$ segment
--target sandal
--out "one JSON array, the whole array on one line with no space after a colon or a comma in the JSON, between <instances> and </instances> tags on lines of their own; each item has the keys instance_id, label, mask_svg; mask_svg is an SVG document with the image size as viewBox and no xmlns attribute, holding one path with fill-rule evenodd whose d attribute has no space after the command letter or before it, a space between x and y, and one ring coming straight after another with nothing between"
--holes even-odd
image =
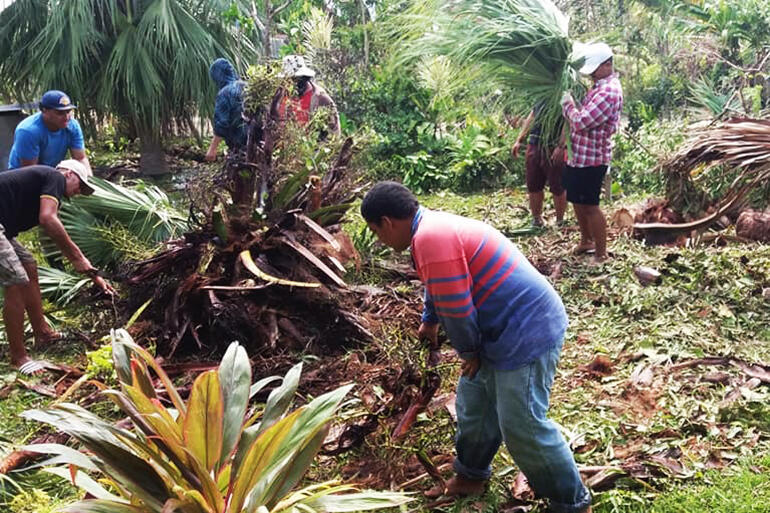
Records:
<instances>
[{"instance_id":1,"label":"sandal","mask_svg":"<svg viewBox=\"0 0 770 513\"><path fill-rule=\"evenodd\" d=\"M46 347L56 342L64 340L67 338L67 335L62 332L58 332L54 331L41 337L34 337L34 348L41 348Z\"/></svg>"},{"instance_id":2,"label":"sandal","mask_svg":"<svg viewBox=\"0 0 770 513\"><path fill-rule=\"evenodd\" d=\"M594 252L596 247L593 245L587 245L579 244L574 246L570 252L570 254L575 255L579 255Z\"/></svg>"},{"instance_id":3,"label":"sandal","mask_svg":"<svg viewBox=\"0 0 770 513\"><path fill-rule=\"evenodd\" d=\"M43 373L47 369L49 365L47 362L40 360L34 360L30 359L25 362L18 367L18 371L22 374L26 376L35 376Z\"/></svg>"}]
</instances>

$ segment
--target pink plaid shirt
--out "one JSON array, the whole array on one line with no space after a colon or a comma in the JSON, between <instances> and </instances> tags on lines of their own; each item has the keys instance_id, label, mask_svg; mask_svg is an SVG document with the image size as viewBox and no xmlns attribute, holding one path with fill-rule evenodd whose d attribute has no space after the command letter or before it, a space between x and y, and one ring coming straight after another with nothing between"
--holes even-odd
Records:
<instances>
[{"instance_id":1,"label":"pink plaid shirt","mask_svg":"<svg viewBox=\"0 0 770 513\"><path fill-rule=\"evenodd\" d=\"M570 125L570 132L572 151L567 163L573 167L589 167L611 164L612 144L611 137L618 129L623 100L622 88L617 73L613 74L596 82L584 99L579 110L571 100L563 104L563 112Z\"/></svg>"}]
</instances>

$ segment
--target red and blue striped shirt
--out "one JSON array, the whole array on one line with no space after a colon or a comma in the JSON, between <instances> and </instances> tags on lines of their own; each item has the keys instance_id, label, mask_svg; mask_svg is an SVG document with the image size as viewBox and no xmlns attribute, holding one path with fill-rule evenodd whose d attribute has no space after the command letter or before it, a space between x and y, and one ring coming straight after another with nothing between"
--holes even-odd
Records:
<instances>
[{"instance_id":1,"label":"red and blue striped shirt","mask_svg":"<svg viewBox=\"0 0 770 513\"><path fill-rule=\"evenodd\" d=\"M412 221L411 251L417 272L425 287L424 323L441 323L456 351L464 359L477 355L497 369L513 369L531 362L562 341L567 325L567 316L560 298L548 281L531 265L517 247L498 231L485 223L451 214L420 208Z\"/></svg>"}]
</instances>

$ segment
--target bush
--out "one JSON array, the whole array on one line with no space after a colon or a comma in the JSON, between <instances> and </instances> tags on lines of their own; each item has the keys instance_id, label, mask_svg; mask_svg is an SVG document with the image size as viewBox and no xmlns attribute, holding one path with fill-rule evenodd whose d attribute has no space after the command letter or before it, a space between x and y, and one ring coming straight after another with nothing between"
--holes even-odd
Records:
<instances>
[{"instance_id":1,"label":"bush","mask_svg":"<svg viewBox=\"0 0 770 513\"><path fill-rule=\"evenodd\" d=\"M618 192L625 193L661 194L665 188L664 175L656 169L660 162L684 140L684 132L682 128L686 123L682 120L662 121L653 119L640 126L636 131L629 130L618 132L614 138L615 144L612 165L613 189L617 188Z\"/></svg>"}]
</instances>

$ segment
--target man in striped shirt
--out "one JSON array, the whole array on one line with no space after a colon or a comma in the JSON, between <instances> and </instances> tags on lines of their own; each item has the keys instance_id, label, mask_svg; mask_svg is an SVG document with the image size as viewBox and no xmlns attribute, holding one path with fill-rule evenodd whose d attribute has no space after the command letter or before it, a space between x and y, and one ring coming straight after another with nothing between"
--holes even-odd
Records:
<instances>
[{"instance_id":1,"label":"man in striped shirt","mask_svg":"<svg viewBox=\"0 0 770 513\"><path fill-rule=\"evenodd\" d=\"M567 192L567 200L573 205L580 229L581 239L573 252L579 254L594 250L593 263L599 263L607 259L606 242L606 220L599 206L599 199L603 180L611 161L612 151L611 137L618 129L623 100L621 84L613 68L612 52L609 46L602 42L586 46L584 64L579 73L592 76L594 85L578 108L570 94L566 92L562 101L563 113L569 125L572 150L565 169L563 182Z\"/></svg>"},{"instance_id":2,"label":"man in striped shirt","mask_svg":"<svg viewBox=\"0 0 770 513\"><path fill-rule=\"evenodd\" d=\"M490 465L502 441L537 494L550 500L552 511L589 512L591 499L579 476L572 453L555 423L547 418L550 391L568 323L564 306L554 289L511 242L497 230L483 222L422 208L413 194L403 185L393 182L380 182L372 188L362 201L361 212L369 227L383 243L398 251L409 248L418 274L425 287L424 309L418 335L435 346L440 323L462 361L462 374L457 390L458 427L454 468L457 473L438 494L469 495L482 493L491 473Z\"/></svg>"}]
</instances>

